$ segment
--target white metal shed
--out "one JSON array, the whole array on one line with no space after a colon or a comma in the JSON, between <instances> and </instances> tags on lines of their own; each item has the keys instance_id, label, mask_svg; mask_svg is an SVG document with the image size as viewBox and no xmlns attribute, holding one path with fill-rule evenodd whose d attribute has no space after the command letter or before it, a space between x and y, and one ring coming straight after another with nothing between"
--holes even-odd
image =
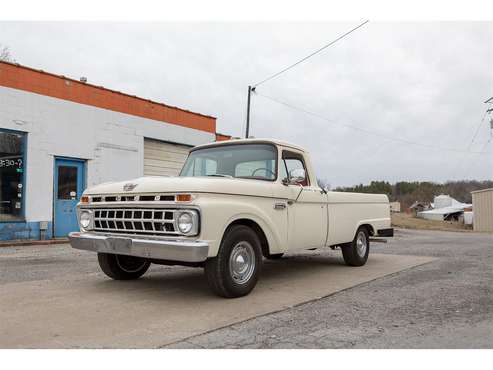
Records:
<instances>
[{"instance_id":1,"label":"white metal shed","mask_svg":"<svg viewBox=\"0 0 493 370\"><path fill-rule=\"evenodd\" d=\"M473 225L474 231L493 232L493 188L489 188L471 192L472 196L473 210Z\"/></svg>"}]
</instances>

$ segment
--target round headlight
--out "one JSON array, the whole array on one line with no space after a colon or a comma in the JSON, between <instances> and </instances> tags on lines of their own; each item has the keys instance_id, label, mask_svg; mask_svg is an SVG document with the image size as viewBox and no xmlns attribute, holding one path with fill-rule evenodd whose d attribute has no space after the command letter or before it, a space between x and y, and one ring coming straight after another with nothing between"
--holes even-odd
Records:
<instances>
[{"instance_id":1,"label":"round headlight","mask_svg":"<svg viewBox=\"0 0 493 370\"><path fill-rule=\"evenodd\" d=\"M80 224L82 228L86 229L90 226L91 222L91 215L89 212L85 211L86 212L82 211L80 215Z\"/></svg>"},{"instance_id":2,"label":"round headlight","mask_svg":"<svg viewBox=\"0 0 493 370\"><path fill-rule=\"evenodd\" d=\"M183 233L185 234L191 231L191 230L193 226L193 219L191 214L189 213L181 213L179 217L178 218L178 222L177 222L179 230Z\"/></svg>"}]
</instances>

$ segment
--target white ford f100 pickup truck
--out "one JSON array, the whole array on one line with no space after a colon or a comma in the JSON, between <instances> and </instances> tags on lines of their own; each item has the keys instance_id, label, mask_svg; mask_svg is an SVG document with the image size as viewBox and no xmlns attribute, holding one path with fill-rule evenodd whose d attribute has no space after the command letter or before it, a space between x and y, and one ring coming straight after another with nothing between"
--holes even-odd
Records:
<instances>
[{"instance_id":1,"label":"white ford f100 pickup truck","mask_svg":"<svg viewBox=\"0 0 493 370\"><path fill-rule=\"evenodd\" d=\"M363 266L369 257L369 236L393 236L390 220L389 202L386 195L339 192L328 191L319 187L307 152L298 146L274 140L245 139L219 142L199 146L192 149L178 177L144 177L128 181L101 184L85 190L77 207L80 232L72 232L69 236L72 247L97 252L100 266L106 275L114 279L136 279L143 275L152 263L204 267L207 281L213 291L222 297L238 297L248 294L256 285L261 269L263 257L270 259L280 258L284 253L322 247L340 247L345 263L351 266Z\"/></svg>"}]
</instances>

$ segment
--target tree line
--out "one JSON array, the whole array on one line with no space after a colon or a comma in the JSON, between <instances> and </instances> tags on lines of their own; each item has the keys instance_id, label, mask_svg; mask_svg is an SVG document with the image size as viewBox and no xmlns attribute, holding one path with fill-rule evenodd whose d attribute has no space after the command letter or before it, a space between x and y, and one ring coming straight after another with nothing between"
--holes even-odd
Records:
<instances>
[{"instance_id":1,"label":"tree line","mask_svg":"<svg viewBox=\"0 0 493 370\"><path fill-rule=\"evenodd\" d=\"M449 195L459 201L466 203L472 203L471 191L489 188L493 188L493 181L461 180L463 181L448 181L444 183L424 182L412 182L402 181L394 184L384 181L372 181L367 185L362 184L350 187L339 187L334 189L335 191L369 193L379 193L387 194L391 201L399 201L401 204L401 210L405 210L416 201L425 202L433 202L434 196L445 194Z\"/></svg>"}]
</instances>

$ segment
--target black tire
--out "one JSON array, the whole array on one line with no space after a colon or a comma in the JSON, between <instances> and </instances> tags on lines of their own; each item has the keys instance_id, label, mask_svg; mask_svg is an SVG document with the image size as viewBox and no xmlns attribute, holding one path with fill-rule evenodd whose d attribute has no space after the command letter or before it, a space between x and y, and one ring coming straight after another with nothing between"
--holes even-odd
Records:
<instances>
[{"instance_id":1,"label":"black tire","mask_svg":"<svg viewBox=\"0 0 493 370\"><path fill-rule=\"evenodd\" d=\"M369 239L369 235L368 231L366 227L360 227L357 231L355 236L352 242L341 246L343 257L346 264L350 266L362 266L366 264L368 257L370 248ZM362 242L366 243L364 246L364 253L361 245Z\"/></svg>"},{"instance_id":2,"label":"black tire","mask_svg":"<svg viewBox=\"0 0 493 370\"><path fill-rule=\"evenodd\" d=\"M131 256L121 255L102 253L98 253L98 262L103 272L109 277L115 280L132 280L141 277L148 269L150 265L150 262L144 258Z\"/></svg>"},{"instance_id":3,"label":"black tire","mask_svg":"<svg viewBox=\"0 0 493 370\"><path fill-rule=\"evenodd\" d=\"M285 253L279 253L277 254L270 254L266 256L267 259L272 260L277 260L282 258L284 254Z\"/></svg>"},{"instance_id":4,"label":"black tire","mask_svg":"<svg viewBox=\"0 0 493 370\"><path fill-rule=\"evenodd\" d=\"M221 297L230 298L234 298L247 295L256 285L261 270L262 260L262 253L260 240L255 232L249 227L242 225L235 225L228 230L221 243L217 256L213 258L208 259L205 264L205 274L208 284L213 292ZM234 270L235 266L239 269L245 266L249 266L244 274L245 282L241 280ZM237 259L238 263L233 263L235 256L244 259ZM242 263L242 261L248 261L251 263ZM245 253L241 255L241 250Z\"/></svg>"}]
</instances>

